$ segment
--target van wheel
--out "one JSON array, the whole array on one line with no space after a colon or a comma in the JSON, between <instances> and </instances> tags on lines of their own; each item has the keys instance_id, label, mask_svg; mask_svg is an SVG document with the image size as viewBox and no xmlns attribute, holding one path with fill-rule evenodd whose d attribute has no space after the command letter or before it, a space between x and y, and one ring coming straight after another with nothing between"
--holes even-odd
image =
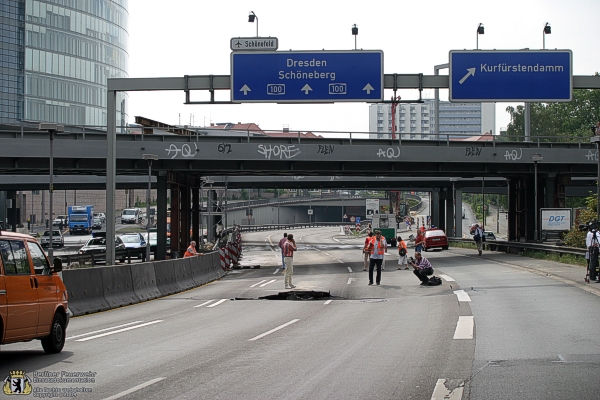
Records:
<instances>
[{"instance_id":1,"label":"van wheel","mask_svg":"<svg viewBox=\"0 0 600 400\"><path fill-rule=\"evenodd\" d=\"M42 347L46 353L51 354L60 353L64 347L66 336L64 319L61 315L57 313L54 317L52 324L51 331L49 335L41 340Z\"/></svg>"},{"instance_id":2,"label":"van wheel","mask_svg":"<svg viewBox=\"0 0 600 400\"><path fill-rule=\"evenodd\" d=\"M442 248L443 250L447 250L450 248L447 246L443 246Z\"/></svg>"}]
</instances>

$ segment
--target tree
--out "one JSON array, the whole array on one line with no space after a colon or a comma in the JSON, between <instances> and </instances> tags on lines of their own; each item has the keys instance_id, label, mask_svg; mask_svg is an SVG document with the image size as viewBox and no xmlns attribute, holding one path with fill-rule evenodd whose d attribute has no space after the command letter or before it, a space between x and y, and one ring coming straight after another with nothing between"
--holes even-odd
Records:
<instances>
[{"instance_id":1,"label":"tree","mask_svg":"<svg viewBox=\"0 0 600 400\"><path fill-rule=\"evenodd\" d=\"M550 103L530 103L530 110L531 123L530 128L530 135L532 139L537 138L541 141L551 140L556 141L558 136L565 137L579 137L591 135L590 127L600 120L600 89L581 89L573 91L573 98L572 102ZM506 139L510 141L520 141L524 136L524 106L520 105L516 107L509 106L505 110L510 114L511 120L507 127Z\"/></svg>"},{"instance_id":2,"label":"tree","mask_svg":"<svg viewBox=\"0 0 600 400\"><path fill-rule=\"evenodd\" d=\"M565 242L568 246L585 248L585 242L587 231L582 231L579 229L579 225L587 225L588 223L597 219L597 194L590 194L585 200L587 207L586 209L581 211L578 220L576 220L574 226L565 236Z\"/></svg>"}]
</instances>

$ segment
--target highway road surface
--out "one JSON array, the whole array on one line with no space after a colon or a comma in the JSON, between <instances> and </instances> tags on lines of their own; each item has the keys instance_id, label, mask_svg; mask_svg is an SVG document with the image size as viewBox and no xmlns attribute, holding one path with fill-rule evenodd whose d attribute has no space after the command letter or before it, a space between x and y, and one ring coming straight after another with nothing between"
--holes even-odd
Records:
<instances>
[{"instance_id":1,"label":"highway road surface","mask_svg":"<svg viewBox=\"0 0 600 400\"><path fill-rule=\"evenodd\" d=\"M299 249L295 258L293 282L298 288L285 291L278 244L282 231L245 233L243 263L261 268L233 270L219 281L182 293L128 307L71 319L64 351L56 355L45 355L38 341L4 346L0 350L0 373L3 381L14 370L24 371L30 379L34 393L76 394L78 399L479 399L597 399L600 392L600 285L583 285L583 268L533 260L507 254L486 252L480 258L473 249L453 249L425 253L444 282L440 287L421 286L411 271L396 269L396 249L390 249L380 286L368 286L367 273L362 271L361 249L364 238L343 237L339 228L294 229ZM313 300L267 299L260 298L311 291L331 295Z\"/></svg>"}]
</instances>

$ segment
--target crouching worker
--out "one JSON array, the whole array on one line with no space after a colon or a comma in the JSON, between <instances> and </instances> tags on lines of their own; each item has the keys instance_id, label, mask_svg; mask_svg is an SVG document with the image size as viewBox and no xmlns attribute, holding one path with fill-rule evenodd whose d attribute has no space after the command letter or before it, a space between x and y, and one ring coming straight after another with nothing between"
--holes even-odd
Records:
<instances>
[{"instance_id":1,"label":"crouching worker","mask_svg":"<svg viewBox=\"0 0 600 400\"><path fill-rule=\"evenodd\" d=\"M191 241L189 246L184 254L184 258L195 256L199 255L198 254L195 247L196 246L196 242L195 241Z\"/></svg>"},{"instance_id":2,"label":"crouching worker","mask_svg":"<svg viewBox=\"0 0 600 400\"><path fill-rule=\"evenodd\" d=\"M423 257L420 252L416 252L415 255L416 259L411 259L410 263L414 269L414 273L418 278L421 282L421 285L427 285L429 280L428 276L433 276L434 270L429 260Z\"/></svg>"}]
</instances>

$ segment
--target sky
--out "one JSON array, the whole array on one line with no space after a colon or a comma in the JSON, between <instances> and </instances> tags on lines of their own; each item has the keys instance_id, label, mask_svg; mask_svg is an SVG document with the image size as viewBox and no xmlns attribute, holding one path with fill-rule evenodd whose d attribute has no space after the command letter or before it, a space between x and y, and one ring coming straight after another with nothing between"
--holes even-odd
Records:
<instances>
[{"instance_id":1,"label":"sky","mask_svg":"<svg viewBox=\"0 0 600 400\"><path fill-rule=\"evenodd\" d=\"M358 25L357 48L367 50L382 50L384 54L384 73L434 75L434 65L447 63L450 50L476 49L478 23L484 23L485 35L479 35L479 49L492 50L542 49L545 22L549 22L553 32L546 36L546 49L570 49L573 53L573 75L592 75L600 70L599 24L600 0L509 0L499 1L479 0L379 1L373 2L328 0L295 2L263 0L252 1L174 0L169 1L129 0L129 77L182 77L186 75L230 75L230 38L256 36L256 22L248 23L248 13L253 10L258 18L258 37L278 37L280 50L354 50L355 38L351 32L353 24ZM165 123L207 126L211 123L255 123L265 130L280 130L287 125L291 131L367 132L369 128L368 103L291 104L184 105L184 92L130 92L129 97L129 122L133 124L135 116L142 116ZM496 103L496 132L510 122L505 107L516 104ZM418 90L398 91L403 100L418 99ZM192 93L192 100L209 100L208 91ZM216 100L229 101L230 91L218 91ZM433 98L434 90L423 90L423 98ZM384 99L392 98L393 90L385 90ZM440 99L447 100L447 90L440 90Z\"/></svg>"}]
</instances>

